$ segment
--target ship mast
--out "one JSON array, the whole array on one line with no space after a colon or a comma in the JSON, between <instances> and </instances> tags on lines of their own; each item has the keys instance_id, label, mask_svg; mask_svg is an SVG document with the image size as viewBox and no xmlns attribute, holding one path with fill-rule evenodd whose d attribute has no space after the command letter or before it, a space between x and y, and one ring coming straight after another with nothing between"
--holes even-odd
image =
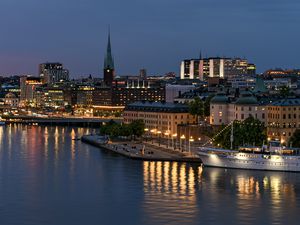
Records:
<instances>
[{"instance_id":1,"label":"ship mast","mask_svg":"<svg viewBox=\"0 0 300 225\"><path fill-rule=\"evenodd\" d=\"M234 141L233 132L233 126L234 122L232 122L231 127L231 134L230 138L231 146L231 151L233 148L233 139Z\"/></svg>"}]
</instances>

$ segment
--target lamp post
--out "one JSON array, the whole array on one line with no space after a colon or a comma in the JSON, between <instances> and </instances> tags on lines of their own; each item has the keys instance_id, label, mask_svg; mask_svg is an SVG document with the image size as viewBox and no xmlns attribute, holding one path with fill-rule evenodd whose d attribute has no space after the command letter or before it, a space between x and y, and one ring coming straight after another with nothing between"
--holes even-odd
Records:
<instances>
[{"instance_id":1,"label":"lamp post","mask_svg":"<svg viewBox=\"0 0 300 225\"><path fill-rule=\"evenodd\" d=\"M172 145L174 151L176 148L176 141L177 133L176 133L172 135ZM174 143L174 137L175 139L175 146Z\"/></svg>"},{"instance_id":2,"label":"lamp post","mask_svg":"<svg viewBox=\"0 0 300 225\"><path fill-rule=\"evenodd\" d=\"M169 136L170 134L168 130L166 133L165 131L165 136L167 136L167 148L169 148Z\"/></svg>"},{"instance_id":3,"label":"lamp post","mask_svg":"<svg viewBox=\"0 0 300 225\"><path fill-rule=\"evenodd\" d=\"M149 136L149 132L148 134L149 130L150 129L146 128L144 130L146 134L146 139L145 137L147 143L147 136Z\"/></svg>"},{"instance_id":4,"label":"lamp post","mask_svg":"<svg viewBox=\"0 0 300 225\"><path fill-rule=\"evenodd\" d=\"M158 143L160 147L160 140L161 131L157 131L158 137L158 141L159 143Z\"/></svg>"},{"instance_id":5,"label":"lamp post","mask_svg":"<svg viewBox=\"0 0 300 225\"><path fill-rule=\"evenodd\" d=\"M151 133L152 145L153 143L153 134L155 133L155 129L153 129L150 131Z\"/></svg>"},{"instance_id":6,"label":"lamp post","mask_svg":"<svg viewBox=\"0 0 300 225\"><path fill-rule=\"evenodd\" d=\"M182 145L182 141L185 139L185 135L182 135L180 138L180 149L183 153Z\"/></svg>"},{"instance_id":7,"label":"lamp post","mask_svg":"<svg viewBox=\"0 0 300 225\"><path fill-rule=\"evenodd\" d=\"M191 142L195 141L194 140L192 136L190 136L189 141L189 154L191 154Z\"/></svg>"}]
</instances>

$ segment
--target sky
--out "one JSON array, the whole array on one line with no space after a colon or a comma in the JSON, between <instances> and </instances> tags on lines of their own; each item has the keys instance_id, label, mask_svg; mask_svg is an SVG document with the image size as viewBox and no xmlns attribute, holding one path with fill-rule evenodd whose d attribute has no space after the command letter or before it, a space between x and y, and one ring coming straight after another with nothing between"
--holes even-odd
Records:
<instances>
[{"instance_id":1,"label":"sky","mask_svg":"<svg viewBox=\"0 0 300 225\"><path fill-rule=\"evenodd\" d=\"M300 38L300 0L294 0L125 0L0 0L0 75L25 74L38 74L38 63L57 61L63 63L70 71L72 78L90 74L101 77L107 41L108 25L111 30L112 51L115 59L116 75L138 74L139 69L146 68L149 74L162 74L172 71L178 73L181 60L187 58L198 58L201 49L203 56L211 56L244 57L257 65L258 73L270 68L300 68L300 46L299 42Z\"/></svg>"}]
</instances>

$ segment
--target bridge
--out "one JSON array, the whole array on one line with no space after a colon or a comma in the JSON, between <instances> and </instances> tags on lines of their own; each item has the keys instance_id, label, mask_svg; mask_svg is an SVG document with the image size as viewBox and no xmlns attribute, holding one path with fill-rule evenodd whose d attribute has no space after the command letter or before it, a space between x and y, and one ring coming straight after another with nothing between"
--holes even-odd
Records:
<instances>
[{"instance_id":1,"label":"bridge","mask_svg":"<svg viewBox=\"0 0 300 225\"><path fill-rule=\"evenodd\" d=\"M106 123L112 120L116 122L117 123L122 123L123 119L124 118L118 117L47 117L25 116L8 116L3 118L7 124L26 124L33 125L31 124L38 125L53 125L74 126L98 126Z\"/></svg>"}]
</instances>

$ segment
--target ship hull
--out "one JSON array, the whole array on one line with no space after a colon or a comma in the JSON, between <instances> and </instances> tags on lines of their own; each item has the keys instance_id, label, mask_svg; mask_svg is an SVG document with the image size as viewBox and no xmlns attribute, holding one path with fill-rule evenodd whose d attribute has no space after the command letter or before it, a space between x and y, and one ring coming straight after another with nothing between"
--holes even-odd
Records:
<instances>
[{"instance_id":1,"label":"ship hull","mask_svg":"<svg viewBox=\"0 0 300 225\"><path fill-rule=\"evenodd\" d=\"M294 157L282 157L278 160L269 159L265 159L260 155L252 154L248 154L249 157L227 156L221 156L213 154L207 153L199 153L199 156L204 166L212 167L231 168L236 169L259 170L277 171L294 172L300 172L300 157L292 156ZM251 155L255 155L257 157L255 159L251 158Z\"/></svg>"}]
</instances>

